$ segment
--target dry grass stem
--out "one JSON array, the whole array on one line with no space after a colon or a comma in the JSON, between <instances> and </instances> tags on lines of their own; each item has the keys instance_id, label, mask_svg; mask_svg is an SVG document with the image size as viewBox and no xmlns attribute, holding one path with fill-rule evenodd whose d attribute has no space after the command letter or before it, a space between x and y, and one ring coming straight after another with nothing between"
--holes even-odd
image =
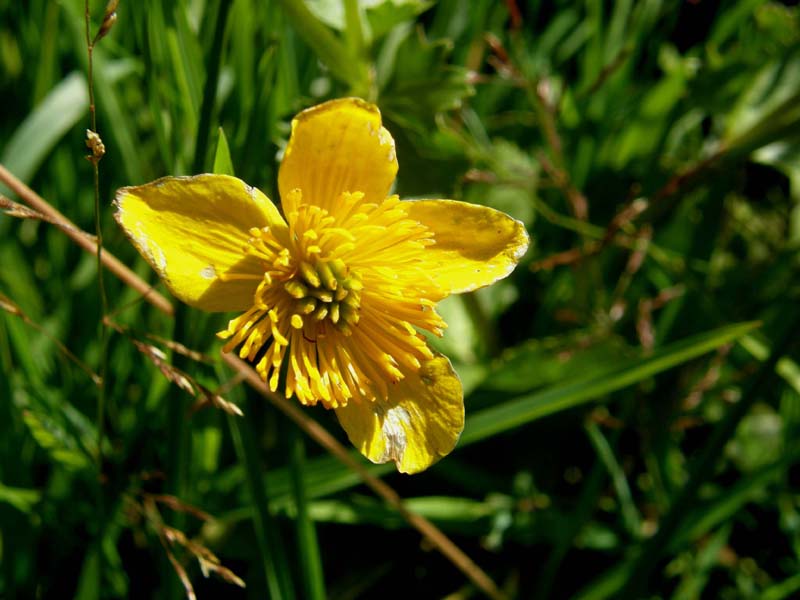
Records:
<instances>
[{"instance_id":1,"label":"dry grass stem","mask_svg":"<svg viewBox=\"0 0 800 600\"><path fill-rule=\"evenodd\" d=\"M97 247L95 237L83 231L17 178L1 164L0 167L0 180L5 184L27 205L46 217L48 222L54 223L80 247L93 255L97 255ZM104 266L124 283L142 295L147 301L164 314L172 316L175 312L169 300L159 293L149 284L144 281L109 252L105 251L101 255L101 260Z\"/></svg>"},{"instance_id":2,"label":"dry grass stem","mask_svg":"<svg viewBox=\"0 0 800 600\"><path fill-rule=\"evenodd\" d=\"M0 309L19 318L28 325L43 335L56 346L63 355L77 366L92 379L93 383L98 387L102 385L102 378L65 346L62 342L52 335L43 327L34 321L14 302L6 295L0 292Z\"/></svg>"},{"instance_id":3,"label":"dry grass stem","mask_svg":"<svg viewBox=\"0 0 800 600\"><path fill-rule=\"evenodd\" d=\"M212 406L234 416L241 417L245 415L238 406L228 401L218 394L208 389L189 374L173 365L168 361L166 353L160 348L137 339L128 329L106 318L104 323L128 339L138 351L148 358L159 370L165 378L198 400L192 408L192 413L208 406ZM169 346L180 346L183 350L185 347L172 341ZM198 353L185 349L191 354L202 356Z\"/></svg>"}]
</instances>

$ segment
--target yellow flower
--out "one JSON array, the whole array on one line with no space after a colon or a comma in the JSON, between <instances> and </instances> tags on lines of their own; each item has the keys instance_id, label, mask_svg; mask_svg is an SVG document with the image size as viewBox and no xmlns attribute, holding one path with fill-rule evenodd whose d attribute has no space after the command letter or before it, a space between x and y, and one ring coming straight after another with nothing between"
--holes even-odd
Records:
<instances>
[{"instance_id":1,"label":"yellow flower","mask_svg":"<svg viewBox=\"0 0 800 600\"><path fill-rule=\"evenodd\" d=\"M287 397L333 409L353 444L373 462L395 461L400 472L420 472L453 449L464 426L463 387L447 358L429 349L422 331L441 336L446 325L435 310L436 304L450 294L475 290L508 275L529 246L524 225L493 209L450 200L403 201L388 195L398 168L392 136L383 128L377 107L351 98L331 101L302 112L293 120L291 138L278 174L283 216L262 192L231 176L205 174L192 177L167 177L145 185L120 189L115 198L117 222L179 300L206 311L241 311L219 335L227 340L226 352L239 345L239 356L250 360L273 392L283 383Z\"/></svg>"}]
</instances>

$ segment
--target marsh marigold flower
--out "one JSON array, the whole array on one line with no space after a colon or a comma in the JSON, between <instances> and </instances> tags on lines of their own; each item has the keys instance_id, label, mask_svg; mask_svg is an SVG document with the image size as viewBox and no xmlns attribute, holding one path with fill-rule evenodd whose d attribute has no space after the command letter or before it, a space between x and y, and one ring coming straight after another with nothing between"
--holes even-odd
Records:
<instances>
[{"instance_id":1,"label":"marsh marigold flower","mask_svg":"<svg viewBox=\"0 0 800 600\"><path fill-rule=\"evenodd\" d=\"M441 336L446 326L435 305L450 294L475 290L508 275L527 248L529 238L521 223L494 209L450 200L401 200L389 193L398 168L394 143L375 106L356 99L339 99L311 108L297 115L278 177L282 214L261 191L231 176L205 174L192 177L167 177L142 186L122 188L116 195L116 218L129 237L177 298L204 311L240 311L218 335L227 340L225 351L239 347L238 355L252 362L271 390L281 389L307 406L319 403L333 409L354 445L373 462L395 461L399 470L410 473L422 470L452 450L464 426L463 388L448 359L429 348L423 332Z\"/></svg>"}]
</instances>

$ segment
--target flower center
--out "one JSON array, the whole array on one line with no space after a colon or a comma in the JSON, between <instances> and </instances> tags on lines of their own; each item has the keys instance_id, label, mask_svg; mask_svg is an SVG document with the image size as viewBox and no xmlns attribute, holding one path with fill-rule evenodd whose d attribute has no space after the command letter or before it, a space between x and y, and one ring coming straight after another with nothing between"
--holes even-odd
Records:
<instances>
[{"instance_id":1,"label":"flower center","mask_svg":"<svg viewBox=\"0 0 800 600\"><path fill-rule=\"evenodd\" d=\"M298 207L286 215L286 228L252 228L245 252L259 260L264 275L224 274L224 278L246 277L259 279L251 308L233 320L219 336L227 339L225 352L240 344L239 356L255 362L255 368L274 392L284 376L286 397L295 396L306 405L320 401L329 407L343 406L352 400L367 401L388 397L390 386L420 368L421 362L434 357L419 330L441 334L445 324L433 308L444 295L427 274L424 251L433 241L427 227L409 218L403 203L393 196L380 203L364 203L362 193L345 193L329 208L300 202L300 190L294 190L291 205Z\"/></svg>"},{"instance_id":2,"label":"flower center","mask_svg":"<svg viewBox=\"0 0 800 600\"><path fill-rule=\"evenodd\" d=\"M345 335L352 335L351 326L358 324L363 285L358 274L348 270L344 262L340 259L318 260L314 263L300 262L295 276L282 285L286 292L295 300L290 324L297 329L302 329L306 321L320 323L329 322Z\"/></svg>"}]
</instances>

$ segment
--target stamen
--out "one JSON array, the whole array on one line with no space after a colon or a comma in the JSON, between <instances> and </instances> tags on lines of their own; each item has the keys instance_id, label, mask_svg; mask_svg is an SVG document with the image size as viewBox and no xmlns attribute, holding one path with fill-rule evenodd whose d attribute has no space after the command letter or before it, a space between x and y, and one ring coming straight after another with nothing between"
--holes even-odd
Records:
<instances>
[{"instance_id":1,"label":"stamen","mask_svg":"<svg viewBox=\"0 0 800 600\"><path fill-rule=\"evenodd\" d=\"M263 263L263 275L229 272L218 276L223 281L258 281L251 309L229 322L228 328L217 335L227 339L226 350L239 346L239 355L250 360L263 353L255 368L273 392L279 388L283 372L286 397L295 396L304 404L323 403L327 408L345 406L349 400L368 401L389 396L391 384L418 370L422 361L433 356L419 330L440 334L445 325L433 308L444 295L426 271L425 248L435 241L426 227L408 217L405 205L394 196L380 203L364 203L362 192L344 193L334 202L331 198L321 205L302 202L302 191L291 190L288 205L297 207L287 215L288 229L252 228L246 252Z\"/></svg>"}]
</instances>

